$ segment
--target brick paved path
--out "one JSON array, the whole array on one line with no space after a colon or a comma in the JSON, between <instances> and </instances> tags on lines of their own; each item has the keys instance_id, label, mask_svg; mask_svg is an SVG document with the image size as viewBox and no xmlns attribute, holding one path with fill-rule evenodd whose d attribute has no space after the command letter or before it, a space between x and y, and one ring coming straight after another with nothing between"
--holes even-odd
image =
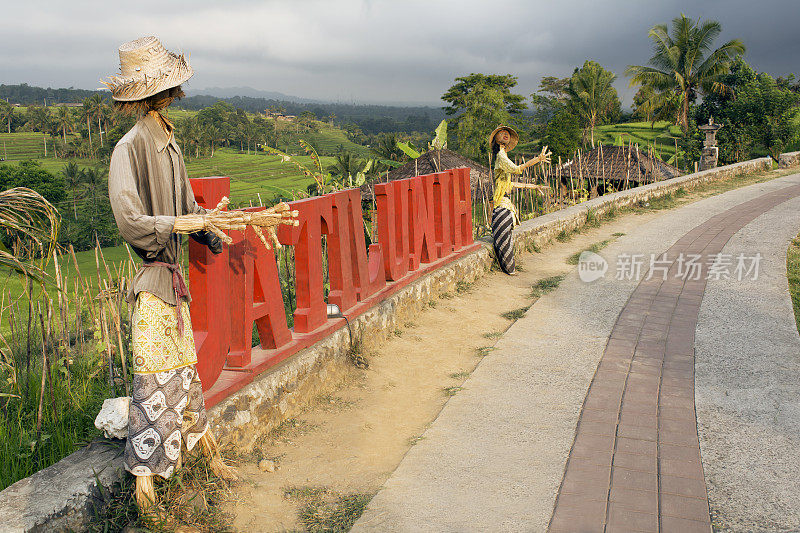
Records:
<instances>
[{"instance_id":1,"label":"brick paved path","mask_svg":"<svg viewBox=\"0 0 800 533\"><path fill-rule=\"evenodd\" d=\"M552 533L567 531L656 531L690 533L697 531L710 532L711 528L694 408L694 336L698 314L706 283L707 260L720 252L734 234L761 214L800 193L800 185L793 185L763 195L716 215L687 233L665 252L664 271L656 270L650 279L643 278L620 313L587 394L549 528ZM699 279L681 279L677 257L701 254L702 268Z\"/></svg>"}]
</instances>

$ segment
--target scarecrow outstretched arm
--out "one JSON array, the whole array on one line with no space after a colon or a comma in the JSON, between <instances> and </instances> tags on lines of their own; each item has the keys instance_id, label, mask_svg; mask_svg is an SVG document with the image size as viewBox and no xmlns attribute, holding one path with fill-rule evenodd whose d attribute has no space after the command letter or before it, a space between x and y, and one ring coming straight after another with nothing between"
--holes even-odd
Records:
<instances>
[{"instance_id":1,"label":"scarecrow outstretched arm","mask_svg":"<svg viewBox=\"0 0 800 533\"><path fill-rule=\"evenodd\" d=\"M291 210L288 204L282 202L265 210L253 212L235 211L225 211L229 202L228 198L224 197L214 210L207 211L203 214L192 214L176 217L173 230L177 233L188 234L200 231L210 231L227 244L231 244L233 240L222 230L231 230L244 231L248 226L252 228L266 247L271 248L262 230L267 230L267 235L276 249L281 247L276 235L276 229L281 224L296 226L300 223L296 220L299 212Z\"/></svg>"}]
</instances>

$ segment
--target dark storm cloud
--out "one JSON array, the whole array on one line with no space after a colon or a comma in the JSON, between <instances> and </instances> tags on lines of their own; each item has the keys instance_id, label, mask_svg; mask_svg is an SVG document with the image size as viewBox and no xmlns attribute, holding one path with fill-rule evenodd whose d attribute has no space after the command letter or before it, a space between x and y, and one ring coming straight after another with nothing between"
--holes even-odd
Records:
<instances>
[{"instance_id":1,"label":"dark storm cloud","mask_svg":"<svg viewBox=\"0 0 800 533\"><path fill-rule=\"evenodd\" d=\"M471 0L451 1L278 0L263 2L157 2L148 0L111 10L106 2L27 2L6 6L0 24L0 82L96 88L100 77L115 73L117 65L116 47L122 42L146 34L159 35L170 49L191 51L196 73L190 84L195 89L211 86L248 86L314 98L382 102L423 102L435 104L456 77L472 72L511 73L519 77L519 93L533 93L543 75L567 76L587 59L596 60L619 75L616 85L628 102L632 93L623 72L628 64L645 64L652 53L647 31L655 23L666 23L683 11L688 16L719 20L724 30L717 44L740 37L748 47L747 60L758 69L778 75L800 70L800 41L796 30L800 2L726 0L637 2L626 0L542 2L511 0L501 3Z\"/></svg>"}]
</instances>

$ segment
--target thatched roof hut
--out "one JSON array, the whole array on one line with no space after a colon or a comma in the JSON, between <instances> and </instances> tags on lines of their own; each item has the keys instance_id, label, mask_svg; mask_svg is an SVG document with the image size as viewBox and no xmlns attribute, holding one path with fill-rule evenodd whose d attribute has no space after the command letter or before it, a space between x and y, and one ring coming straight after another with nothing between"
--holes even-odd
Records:
<instances>
[{"instance_id":1,"label":"thatched roof hut","mask_svg":"<svg viewBox=\"0 0 800 533\"><path fill-rule=\"evenodd\" d=\"M388 172L388 181L410 178L421 175L430 174L442 171L466 167L470 168L470 175L471 187L474 196L480 184L486 185L490 183L490 175L489 168L448 149L431 150L420 155L420 157ZM361 187L363 200L372 200L372 187L368 183ZM382 175L378 182L386 182L387 175Z\"/></svg>"},{"instance_id":2,"label":"thatched roof hut","mask_svg":"<svg viewBox=\"0 0 800 533\"><path fill-rule=\"evenodd\" d=\"M581 153L560 167L562 180L569 175L575 178L581 177L592 182L603 181L610 181L619 183L632 182L639 184L649 183L682 175L678 169L662 161L647 150L639 149L637 145L614 146L606 146L601 145L590 151Z\"/></svg>"}]
</instances>

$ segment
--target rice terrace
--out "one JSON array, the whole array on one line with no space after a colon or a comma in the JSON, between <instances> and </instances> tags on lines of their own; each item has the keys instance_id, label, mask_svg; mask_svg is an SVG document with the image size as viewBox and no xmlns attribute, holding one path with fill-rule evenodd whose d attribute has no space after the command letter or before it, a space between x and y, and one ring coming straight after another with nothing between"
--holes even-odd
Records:
<instances>
[{"instance_id":1,"label":"rice terrace","mask_svg":"<svg viewBox=\"0 0 800 533\"><path fill-rule=\"evenodd\" d=\"M709 5L673 0L652 5L521 2L491 6L469 0L462 3L280 2L220 6L201 1L188 10L135 4L104 24L97 7L82 4L8 5L0 27L0 298L0 531L181 532L695 532L794 531L800 529L800 92L796 4L778 0L771 9L738 0Z\"/></svg>"}]
</instances>

